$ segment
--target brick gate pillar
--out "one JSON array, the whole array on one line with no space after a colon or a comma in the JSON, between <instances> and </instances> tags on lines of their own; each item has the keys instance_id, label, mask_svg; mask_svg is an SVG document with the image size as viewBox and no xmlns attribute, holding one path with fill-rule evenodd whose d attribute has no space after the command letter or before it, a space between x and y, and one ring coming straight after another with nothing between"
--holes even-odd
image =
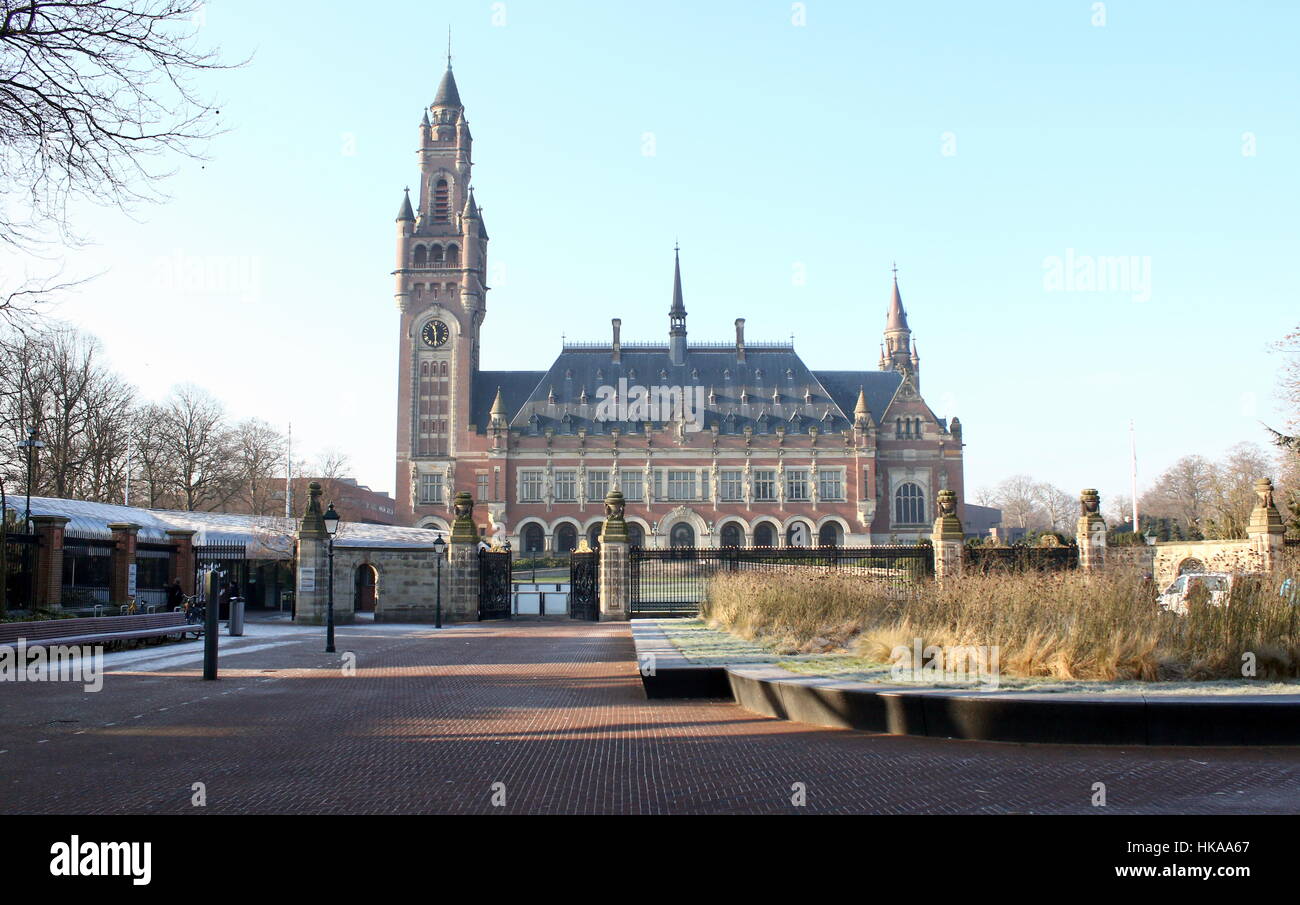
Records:
<instances>
[{"instance_id":1,"label":"brick gate pillar","mask_svg":"<svg viewBox=\"0 0 1300 905\"><path fill-rule=\"evenodd\" d=\"M479 536L473 518L473 497L468 491L460 491L454 497L454 518L448 551L448 566L449 578L444 599L444 618L451 621L475 621L478 617L480 566L478 554Z\"/></svg>"},{"instance_id":2,"label":"brick gate pillar","mask_svg":"<svg viewBox=\"0 0 1300 905\"><path fill-rule=\"evenodd\" d=\"M109 590L109 599L111 604L123 604L135 596L131 574L136 561L136 548L138 533L141 526L134 523L112 523L107 526L113 534L114 546L111 561L111 574Z\"/></svg>"},{"instance_id":3,"label":"brick gate pillar","mask_svg":"<svg viewBox=\"0 0 1300 905\"><path fill-rule=\"evenodd\" d=\"M1274 503L1272 481L1268 478L1261 478L1255 481L1254 488L1258 500L1252 511L1247 530L1247 534L1253 548L1260 556L1263 571L1271 573L1278 570L1284 545L1285 526L1279 512Z\"/></svg>"},{"instance_id":4,"label":"brick gate pillar","mask_svg":"<svg viewBox=\"0 0 1300 905\"><path fill-rule=\"evenodd\" d=\"M1076 541L1079 553L1079 568L1086 570L1101 569L1105 564L1107 541L1107 527L1099 511L1100 503L1099 493L1096 489L1088 488L1081 491L1080 498L1081 513L1076 526Z\"/></svg>"},{"instance_id":5,"label":"brick gate pillar","mask_svg":"<svg viewBox=\"0 0 1300 905\"><path fill-rule=\"evenodd\" d=\"M939 491L937 498L939 514L935 522L931 538L934 549L935 573L936 579L941 582L961 576L963 567L962 558L964 543L964 532L960 521L956 513L956 493L952 490L947 489Z\"/></svg>"},{"instance_id":6,"label":"brick gate pillar","mask_svg":"<svg viewBox=\"0 0 1300 905\"><path fill-rule=\"evenodd\" d=\"M34 531L39 538L35 575L35 585L33 597L33 607L45 609L59 609L62 605L62 582L65 528L71 519L62 516L32 515L31 519ZM26 601L10 601L10 605L26 605Z\"/></svg>"},{"instance_id":7,"label":"brick gate pillar","mask_svg":"<svg viewBox=\"0 0 1300 905\"><path fill-rule=\"evenodd\" d=\"M328 571L327 555L329 538L325 526L320 502L321 486L318 482L311 482L308 487L308 502L306 512L300 523L297 538L297 558L296 562L297 582L294 615L294 622L299 624L321 625L325 623L328 595L327 579Z\"/></svg>"},{"instance_id":8,"label":"brick gate pillar","mask_svg":"<svg viewBox=\"0 0 1300 905\"><path fill-rule=\"evenodd\" d=\"M168 538L175 548L169 562L168 583L179 580L184 595L193 595L195 579L195 558L193 540L196 532L192 530L176 529L165 532Z\"/></svg>"},{"instance_id":9,"label":"brick gate pillar","mask_svg":"<svg viewBox=\"0 0 1300 905\"><path fill-rule=\"evenodd\" d=\"M621 491L613 490L608 493L605 502L606 516L600 537L599 564L599 621L623 621L629 619L631 586L630 575L629 538L624 517L625 499Z\"/></svg>"}]
</instances>

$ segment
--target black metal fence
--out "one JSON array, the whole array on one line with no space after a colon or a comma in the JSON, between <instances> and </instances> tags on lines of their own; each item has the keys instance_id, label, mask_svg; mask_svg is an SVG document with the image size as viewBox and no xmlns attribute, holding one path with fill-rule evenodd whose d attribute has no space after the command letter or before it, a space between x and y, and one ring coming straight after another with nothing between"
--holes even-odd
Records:
<instances>
[{"instance_id":1,"label":"black metal fence","mask_svg":"<svg viewBox=\"0 0 1300 905\"><path fill-rule=\"evenodd\" d=\"M511 553L507 551L480 550L479 555L479 595L478 616L479 620L511 617Z\"/></svg>"},{"instance_id":2,"label":"black metal fence","mask_svg":"<svg viewBox=\"0 0 1300 905\"><path fill-rule=\"evenodd\" d=\"M1070 543L1065 545L1039 546L1020 545L1000 546L968 546L963 549L963 566L972 571L980 573L1004 572L1061 571L1078 569L1079 555L1077 544Z\"/></svg>"},{"instance_id":3,"label":"black metal fence","mask_svg":"<svg viewBox=\"0 0 1300 905\"><path fill-rule=\"evenodd\" d=\"M67 608L87 607L110 604L113 554L117 543L113 540L95 537L81 537L68 532L64 538L62 566L62 605Z\"/></svg>"},{"instance_id":4,"label":"black metal fence","mask_svg":"<svg viewBox=\"0 0 1300 905\"><path fill-rule=\"evenodd\" d=\"M4 566L0 576L3 586L0 591L6 609L31 609L35 602L36 573L39 551L39 537L34 534L6 533L4 543Z\"/></svg>"},{"instance_id":5,"label":"black metal fence","mask_svg":"<svg viewBox=\"0 0 1300 905\"><path fill-rule=\"evenodd\" d=\"M647 549L633 547L630 553L630 611L633 616L668 615L695 615L706 597L709 580L721 572L790 573L812 570L832 571L855 576L893 591L905 593L934 575L934 549L928 545L897 545L893 546L795 548L693 548Z\"/></svg>"},{"instance_id":6,"label":"black metal fence","mask_svg":"<svg viewBox=\"0 0 1300 905\"><path fill-rule=\"evenodd\" d=\"M599 554L595 552L572 552L570 556L569 618L596 622L599 618L598 578L599 574Z\"/></svg>"}]
</instances>

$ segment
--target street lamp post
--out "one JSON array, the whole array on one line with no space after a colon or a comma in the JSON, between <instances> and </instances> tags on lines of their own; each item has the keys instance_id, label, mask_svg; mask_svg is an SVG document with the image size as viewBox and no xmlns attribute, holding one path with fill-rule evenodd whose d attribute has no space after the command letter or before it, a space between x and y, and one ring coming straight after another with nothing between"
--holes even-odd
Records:
<instances>
[{"instance_id":1,"label":"street lamp post","mask_svg":"<svg viewBox=\"0 0 1300 905\"><path fill-rule=\"evenodd\" d=\"M26 504L24 524L24 532L29 534L31 530L30 515L30 507L34 467L34 455L37 450L44 448L45 444L37 438L37 427L31 426L28 432L28 439L17 444L18 448L26 450L27 468Z\"/></svg>"},{"instance_id":2,"label":"street lamp post","mask_svg":"<svg viewBox=\"0 0 1300 905\"><path fill-rule=\"evenodd\" d=\"M323 517L325 527L328 537L328 571L327 616L326 623L327 627L326 652L335 653L334 579L333 575L334 557L334 538L339 526L340 518L331 502Z\"/></svg>"},{"instance_id":3,"label":"street lamp post","mask_svg":"<svg viewBox=\"0 0 1300 905\"><path fill-rule=\"evenodd\" d=\"M435 628L442 628L441 609L441 575L443 560L447 546L442 536L438 535L433 543L437 565L435 620Z\"/></svg>"}]
</instances>

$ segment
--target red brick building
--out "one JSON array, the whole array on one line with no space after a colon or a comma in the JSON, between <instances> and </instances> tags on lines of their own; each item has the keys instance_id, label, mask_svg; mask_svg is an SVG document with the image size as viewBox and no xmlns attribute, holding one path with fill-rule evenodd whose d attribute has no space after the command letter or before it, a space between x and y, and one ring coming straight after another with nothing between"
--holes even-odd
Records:
<instances>
[{"instance_id":1,"label":"red brick building","mask_svg":"<svg viewBox=\"0 0 1300 905\"><path fill-rule=\"evenodd\" d=\"M478 503L477 519L522 552L563 551L598 531L606 492L622 490L634 544L767 546L907 542L929 535L938 490L949 488L963 498L961 425L937 417L920 394L919 362L895 274L877 370L811 370L789 343L747 343L741 318L733 342L689 343L680 261L675 261L666 342L623 343L616 317L608 343L568 343L546 371L484 371L479 366L486 313L488 235L470 186L471 136L450 67L419 127L420 183L414 205L408 191L397 216L396 298L400 316L396 495L399 523L444 529L450 525L453 493L468 489Z\"/></svg>"}]
</instances>

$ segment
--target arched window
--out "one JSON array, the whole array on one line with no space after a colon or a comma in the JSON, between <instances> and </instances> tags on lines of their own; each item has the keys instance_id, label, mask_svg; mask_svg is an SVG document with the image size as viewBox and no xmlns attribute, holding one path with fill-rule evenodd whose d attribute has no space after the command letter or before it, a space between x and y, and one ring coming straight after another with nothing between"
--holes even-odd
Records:
<instances>
[{"instance_id":1,"label":"arched window","mask_svg":"<svg viewBox=\"0 0 1300 905\"><path fill-rule=\"evenodd\" d=\"M670 546L675 549L684 548L693 548L695 545L695 532L693 527L689 523L683 522L679 522L673 526L670 532Z\"/></svg>"},{"instance_id":2,"label":"arched window","mask_svg":"<svg viewBox=\"0 0 1300 905\"><path fill-rule=\"evenodd\" d=\"M444 255L442 246L438 245L434 245L430 247L429 254L429 261L430 265L443 263Z\"/></svg>"},{"instance_id":3,"label":"arched window","mask_svg":"<svg viewBox=\"0 0 1300 905\"><path fill-rule=\"evenodd\" d=\"M743 534L740 525L734 522L729 522L722 527L720 534L720 545L725 548L738 548L743 546Z\"/></svg>"},{"instance_id":4,"label":"arched window","mask_svg":"<svg viewBox=\"0 0 1300 905\"><path fill-rule=\"evenodd\" d=\"M594 550L599 549L599 538L603 528L603 523L598 522L589 527L588 533L588 544Z\"/></svg>"},{"instance_id":5,"label":"arched window","mask_svg":"<svg viewBox=\"0 0 1300 905\"><path fill-rule=\"evenodd\" d=\"M450 200L449 185L446 179L439 179L435 185L433 218L438 221L448 222L450 218Z\"/></svg>"},{"instance_id":6,"label":"arched window","mask_svg":"<svg viewBox=\"0 0 1300 905\"><path fill-rule=\"evenodd\" d=\"M633 522L627 522L627 528L630 546L640 547L644 546L644 532L640 524Z\"/></svg>"},{"instance_id":7,"label":"arched window","mask_svg":"<svg viewBox=\"0 0 1300 905\"><path fill-rule=\"evenodd\" d=\"M896 419L896 439L902 439L904 435L903 430L903 419L899 418L900 419Z\"/></svg>"},{"instance_id":8,"label":"arched window","mask_svg":"<svg viewBox=\"0 0 1300 905\"><path fill-rule=\"evenodd\" d=\"M448 365L446 361L440 362L440 376L444 377L448 376Z\"/></svg>"},{"instance_id":9,"label":"arched window","mask_svg":"<svg viewBox=\"0 0 1300 905\"><path fill-rule=\"evenodd\" d=\"M770 523L764 522L755 527L753 533L753 546L757 547L770 548L775 546L775 533L773 527Z\"/></svg>"},{"instance_id":10,"label":"arched window","mask_svg":"<svg viewBox=\"0 0 1300 905\"><path fill-rule=\"evenodd\" d=\"M414 267L421 268L426 266L426 255L427 253L425 245L416 245L414 252Z\"/></svg>"},{"instance_id":11,"label":"arched window","mask_svg":"<svg viewBox=\"0 0 1300 905\"><path fill-rule=\"evenodd\" d=\"M421 363L421 376L430 376L430 364L427 360Z\"/></svg>"},{"instance_id":12,"label":"arched window","mask_svg":"<svg viewBox=\"0 0 1300 905\"><path fill-rule=\"evenodd\" d=\"M896 524L921 524L925 522L924 491L914 483L908 482L899 486L895 492L895 516L894 520Z\"/></svg>"},{"instance_id":13,"label":"arched window","mask_svg":"<svg viewBox=\"0 0 1300 905\"><path fill-rule=\"evenodd\" d=\"M524 552L530 554L539 554L543 552L544 548L544 533L542 527L536 523L531 523L525 527L523 531L522 544Z\"/></svg>"},{"instance_id":14,"label":"arched window","mask_svg":"<svg viewBox=\"0 0 1300 905\"><path fill-rule=\"evenodd\" d=\"M818 546L827 547L839 546L841 543L841 533L840 526L835 522L827 522L819 529L818 538Z\"/></svg>"},{"instance_id":15,"label":"arched window","mask_svg":"<svg viewBox=\"0 0 1300 905\"><path fill-rule=\"evenodd\" d=\"M555 531L555 552L560 554L569 553L577 546L577 529L571 524L565 523L558 526Z\"/></svg>"},{"instance_id":16,"label":"arched window","mask_svg":"<svg viewBox=\"0 0 1300 905\"><path fill-rule=\"evenodd\" d=\"M455 245L448 245L446 252L446 264L450 267L455 267L459 266L460 260L459 248Z\"/></svg>"}]
</instances>

